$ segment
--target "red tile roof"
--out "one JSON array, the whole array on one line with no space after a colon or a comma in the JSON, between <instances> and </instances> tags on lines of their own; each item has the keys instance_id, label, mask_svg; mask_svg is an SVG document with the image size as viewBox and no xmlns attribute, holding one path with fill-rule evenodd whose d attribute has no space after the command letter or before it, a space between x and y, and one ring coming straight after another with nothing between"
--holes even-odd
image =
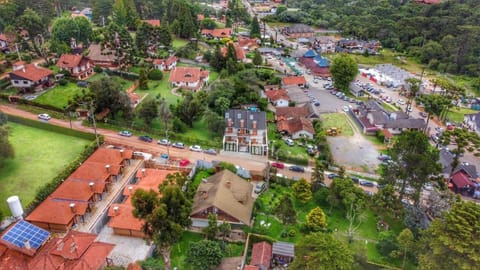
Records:
<instances>
[{"instance_id":1,"label":"red tile roof","mask_svg":"<svg viewBox=\"0 0 480 270\"><path fill-rule=\"evenodd\" d=\"M19 252L14 250L8 249L7 249L0 258L0 270L23 270L28 269L28 262L31 257L30 257Z\"/></svg>"},{"instance_id":2,"label":"red tile roof","mask_svg":"<svg viewBox=\"0 0 480 270\"><path fill-rule=\"evenodd\" d=\"M71 222L76 215L82 216L85 214L88 204L86 203L75 202L75 212L71 211L70 205L73 201L63 200L58 200L51 197L48 197L27 216L26 220L33 223L37 222L54 224L67 225Z\"/></svg>"},{"instance_id":3,"label":"red tile roof","mask_svg":"<svg viewBox=\"0 0 480 270\"><path fill-rule=\"evenodd\" d=\"M288 132L289 134L293 134L300 131L306 131L312 134L312 135L316 133L311 122L307 119L303 117L299 117L301 118L294 118L287 120L283 120L277 121L277 130L281 132L284 131Z\"/></svg>"},{"instance_id":4,"label":"red tile roof","mask_svg":"<svg viewBox=\"0 0 480 270\"><path fill-rule=\"evenodd\" d=\"M272 257L272 245L265 241L264 241L257 243L253 244L250 265L261 266L265 267L265 268L269 270Z\"/></svg>"},{"instance_id":5,"label":"red tile roof","mask_svg":"<svg viewBox=\"0 0 480 270\"><path fill-rule=\"evenodd\" d=\"M68 260L76 259L80 258L82 255L94 241L96 239L96 235L88 233L86 233L70 230L64 237L55 241L55 247L51 250L50 254L60 256L65 259L70 259Z\"/></svg>"},{"instance_id":6,"label":"red tile roof","mask_svg":"<svg viewBox=\"0 0 480 270\"><path fill-rule=\"evenodd\" d=\"M34 64L26 64L28 65L24 65L24 68L13 71L9 74L12 75L16 76L32 81L38 81L46 77L53 75L53 71L49 69L38 66Z\"/></svg>"},{"instance_id":7,"label":"red tile roof","mask_svg":"<svg viewBox=\"0 0 480 270\"><path fill-rule=\"evenodd\" d=\"M289 101L290 99L288 95L287 96L287 91L284 89L281 89L277 90L269 90L265 91L266 96L272 101L277 101L275 100L283 99Z\"/></svg>"},{"instance_id":8,"label":"red tile roof","mask_svg":"<svg viewBox=\"0 0 480 270\"><path fill-rule=\"evenodd\" d=\"M244 270L260 270L258 267L250 265L245 265Z\"/></svg>"},{"instance_id":9,"label":"red tile roof","mask_svg":"<svg viewBox=\"0 0 480 270\"><path fill-rule=\"evenodd\" d=\"M287 120L292 118L307 117L308 115L308 109L305 105L301 107L277 107L276 110L276 120Z\"/></svg>"},{"instance_id":10,"label":"red tile roof","mask_svg":"<svg viewBox=\"0 0 480 270\"><path fill-rule=\"evenodd\" d=\"M258 39L256 38L250 39L252 38L239 37L237 42L238 44L241 48L246 47L250 48L249 49L253 48L257 48L259 47L258 43Z\"/></svg>"},{"instance_id":11,"label":"red tile roof","mask_svg":"<svg viewBox=\"0 0 480 270\"><path fill-rule=\"evenodd\" d=\"M151 25L151 26L155 27L159 27L160 25L160 20L154 19L150 20L143 20L143 22L144 22Z\"/></svg>"},{"instance_id":12,"label":"red tile roof","mask_svg":"<svg viewBox=\"0 0 480 270\"><path fill-rule=\"evenodd\" d=\"M63 54L59 59L57 63L57 66L61 68L72 68L80 66L83 64L87 64L85 63L89 61L89 59L82 55Z\"/></svg>"},{"instance_id":13,"label":"red tile roof","mask_svg":"<svg viewBox=\"0 0 480 270\"><path fill-rule=\"evenodd\" d=\"M88 162L95 162L107 164L112 165L122 165L123 161L129 159L133 158L133 151L131 150L125 149L120 150L116 149L103 148L99 148L85 161ZM123 150L123 154L121 151Z\"/></svg>"},{"instance_id":14,"label":"red tile roof","mask_svg":"<svg viewBox=\"0 0 480 270\"><path fill-rule=\"evenodd\" d=\"M57 269L62 266L65 260L59 256L52 256L49 252L57 246L56 242L60 239L56 237L47 242L39 252L29 261L28 265L29 269Z\"/></svg>"},{"instance_id":15,"label":"red tile roof","mask_svg":"<svg viewBox=\"0 0 480 270\"><path fill-rule=\"evenodd\" d=\"M173 63L178 61L178 58L174 56L170 56L166 59L154 59L153 64L156 65L161 65L162 63L166 65L167 66L168 66Z\"/></svg>"},{"instance_id":16,"label":"red tile roof","mask_svg":"<svg viewBox=\"0 0 480 270\"><path fill-rule=\"evenodd\" d=\"M285 85L301 85L306 83L306 80L304 76L290 76L288 77L283 77L282 80L282 84Z\"/></svg>"},{"instance_id":17,"label":"red tile roof","mask_svg":"<svg viewBox=\"0 0 480 270\"><path fill-rule=\"evenodd\" d=\"M191 83L199 81L209 75L207 70L203 71L200 68L196 67L175 67L177 68L173 69L170 75L169 82L178 82Z\"/></svg>"},{"instance_id":18,"label":"red tile roof","mask_svg":"<svg viewBox=\"0 0 480 270\"><path fill-rule=\"evenodd\" d=\"M204 20L204 18L205 18L203 14L197 14L197 20L200 21Z\"/></svg>"},{"instance_id":19,"label":"red tile roof","mask_svg":"<svg viewBox=\"0 0 480 270\"><path fill-rule=\"evenodd\" d=\"M134 208L131 204L131 202L128 198L123 204L114 204L110 206L108 214L111 218L109 226L113 228L126 229L140 231L144 222L133 216L132 212ZM168 175L179 171L153 169L147 168L146 169L137 171L136 178L138 179L137 184L126 186L122 195L127 196L131 195L138 189L159 191L159 184L162 184Z\"/></svg>"},{"instance_id":20,"label":"red tile roof","mask_svg":"<svg viewBox=\"0 0 480 270\"><path fill-rule=\"evenodd\" d=\"M202 29L201 32L202 35L210 35L216 38L219 38L230 37L232 33L232 29L230 28L222 28L220 29Z\"/></svg>"},{"instance_id":21,"label":"red tile roof","mask_svg":"<svg viewBox=\"0 0 480 270\"><path fill-rule=\"evenodd\" d=\"M246 57L244 49L238 45L234 44L235 54L236 54L237 60L244 60ZM221 51L224 57L227 53L227 47L223 47L222 46Z\"/></svg>"},{"instance_id":22,"label":"red tile roof","mask_svg":"<svg viewBox=\"0 0 480 270\"><path fill-rule=\"evenodd\" d=\"M459 171L453 175L451 179L452 183L458 188L463 188L469 185L470 186L474 185L473 184L473 182L471 181L466 173L462 171Z\"/></svg>"},{"instance_id":23,"label":"red tile roof","mask_svg":"<svg viewBox=\"0 0 480 270\"><path fill-rule=\"evenodd\" d=\"M92 200L94 193L100 194L104 191L105 187L105 183L97 181L96 182L92 181L94 183L92 189L90 186L90 182L86 181L78 180L67 179L50 195L52 198L59 199L66 199L74 201L78 201L87 202Z\"/></svg>"},{"instance_id":24,"label":"red tile roof","mask_svg":"<svg viewBox=\"0 0 480 270\"><path fill-rule=\"evenodd\" d=\"M120 170L121 166L117 165L112 165L107 169L105 163L97 162L85 162L70 175L67 179L87 180L100 181L105 182L111 176L120 174Z\"/></svg>"}]
</instances>

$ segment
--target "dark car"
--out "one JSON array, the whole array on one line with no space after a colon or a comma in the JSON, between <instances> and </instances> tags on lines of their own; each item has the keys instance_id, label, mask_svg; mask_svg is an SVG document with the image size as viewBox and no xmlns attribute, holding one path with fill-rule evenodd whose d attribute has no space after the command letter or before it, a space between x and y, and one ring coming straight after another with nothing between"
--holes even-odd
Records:
<instances>
[{"instance_id":1,"label":"dark car","mask_svg":"<svg viewBox=\"0 0 480 270\"><path fill-rule=\"evenodd\" d=\"M183 143L179 142L176 142L172 144L172 147L182 149L186 148L185 147L185 145Z\"/></svg>"},{"instance_id":2,"label":"dark car","mask_svg":"<svg viewBox=\"0 0 480 270\"><path fill-rule=\"evenodd\" d=\"M203 151L204 153L212 155L216 155L217 153L215 149L211 148L209 149L207 149Z\"/></svg>"},{"instance_id":3,"label":"dark car","mask_svg":"<svg viewBox=\"0 0 480 270\"><path fill-rule=\"evenodd\" d=\"M331 173L326 176L330 179L339 178L340 176L340 175L333 173Z\"/></svg>"},{"instance_id":4,"label":"dark car","mask_svg":"<svg viewBox=\"0 0 480 270\"><path fill-rule=\"evenodd\" d=\"M355 183L359 183L359 180L361 180L357 177L351 177L351 180Z\"/></svg>"},{"instance_id":5,"label":"dark car","mask_svg":"<svg viewBox=\"0 0 480 270\"><path fill-rule=\"evenodd\" d=\"M363 186L370 187L374 187L375 185L373 182L365 180L361 180L360 182L359 180L359 184Z\"/></svg>"},{"instance_id":6,"label":"dark car","mask_svg":"<svg viewBox=\"0 0 480 270\"><path fill-rule=\"evenodd\" d=\"M90 82L86 81L77 81L77 86L84 88L88 87L90 84Z\"/></svg>"},{"instance_id":7,"label":"dark car","mask_svg":"<svg viewBox=\"0 0 480 270\"><path fill-rule=\"evenodd\" d=\"M296 172L304 172L305 170L303 167L294 165L295 166L291 166L290 165L289 170Z\"/></svg>"},{"instance_id":8,"label":"dark car","mask_svg":"<svg viewBox=\"0 0 480 270\"><path fill-rule=\"evenodd\" d=\"M153 140L153 138L147 135L141 135L143 136L139 136L139 138L141 141L148 142L152 142Z\"/></svg>"}]
</instances>

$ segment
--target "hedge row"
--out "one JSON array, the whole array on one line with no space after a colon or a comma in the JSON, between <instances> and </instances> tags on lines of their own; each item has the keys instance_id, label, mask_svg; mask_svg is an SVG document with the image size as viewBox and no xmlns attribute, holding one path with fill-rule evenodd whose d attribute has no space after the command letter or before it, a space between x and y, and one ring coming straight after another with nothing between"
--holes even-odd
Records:
<instances>
[{"instance_id":1,"label":"hedge row","mask_svg":"<svg viewBox=\"0 0 480 270\"><path fill-rule=\"evenodd\" d=\"M308 164L308 159L306 158L296 157L285 154L284 154L280 151L279 150L278 159L279 160L288 163L307 166Z\"/></svg>"},{"instance_id":2,"label":"hedge row","mask_svg":"<svg viewBox=\"0 0 480 270\"><path fill-rule=\"evenodd\" d=\"M104 69L104 72L111 76L113 75L115 76L119 76L128 80L137 80L139 79L139 75L135 73L126 72L118 70L116 70Z\"/></svg>"},{"instance_id":3,"label":"hedge row","mask_svg":"<svg viewBox=\"0 0 480 270\"><path fill-rule=\"evenodd\" d=\"M38 190L34 199L25 208L25 215L28 215L42 202L52 193L56 190L56 188L76 170L97 148L97 143L94 141L87 146L86 146L85 150L60 173L48 183L42 187Z\"/></svg>"},{"instance_id":4,"label":"hedge row","mask_svg":"<svg viewBox=\"0 0 480 270\"><path fill-rule=\"evenodd\" d=\"M40 129L59 133L74 137L83 139L88 140L95 140L95 134L83 132L72 129L62 127L50 124L40 121L24 118L18 116L12 115L8 115L8 119L9 121L29 126Z\"/></svg>"}]
</instances>

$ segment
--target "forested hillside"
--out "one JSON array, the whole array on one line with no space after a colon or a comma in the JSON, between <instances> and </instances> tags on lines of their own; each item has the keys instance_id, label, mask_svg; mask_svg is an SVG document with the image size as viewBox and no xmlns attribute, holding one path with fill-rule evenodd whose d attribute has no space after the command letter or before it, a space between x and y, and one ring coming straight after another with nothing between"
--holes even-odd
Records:
<instances>
[{"instance_id":1,"label":"forested hillside","mask_svg":"<svg viewBox=\"0 0 480 270\"><path fill-rule=\"evenodd\" d=\"M342 30L343 35L364 39L379 39L384 47L392 48L418 58L423 64L428 64L430 68L444 72L476 76L480 75L480 1L476 0L452 1L445 1L441 4L433 5L418 4L412 1L385 0L352 1L342 0L297 0L288 2L288 8L300 8L302 11L288 11L282 8L278 9L276 15L267 17L266 20L299 23L305 23L319 27Z\"/></svg>"}]
</instances>

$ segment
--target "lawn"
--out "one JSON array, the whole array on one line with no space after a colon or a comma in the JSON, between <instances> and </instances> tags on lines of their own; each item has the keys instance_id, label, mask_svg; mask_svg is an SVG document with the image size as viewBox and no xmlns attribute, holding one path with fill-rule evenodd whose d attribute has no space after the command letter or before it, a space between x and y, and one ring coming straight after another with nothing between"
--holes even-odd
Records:
<instances>
[{"instance_id":1,"label":"lawn","mask_svg":"<svg viewBox=\"0 0 480 270\"><path fill-rule=\"evenodd\" d=\"M20 198L24 207L30 203L36 195L36 191L50 181L65 168L67 164L73 160L82 152L89 141L57 133L9 122L10 132L9 140L13 145L15 153L15 158L11 160L7 160L5 165L0 172L0 202L1 200L0 209L6 214L10 213L8 206L5 202L7 197L17 194Z\"/></svg>"},{"instance_id":2,"label":"lawn","mask_svg":"<svg viewBox=\"0 0 480 270\"><path fill-rule=\"evenodd\" d=\"M447 117L448 121L454 122L457 123L462 123L464 120L464 115L467 114L473 114L478 113L478 111L467 108L456 107L452 107L447 114Z\"/></svg>"},{"instance_id":3,"label":"lawn","mask_svg":"<svg viewBox=\"0 0 480 270\"><path fill-rule=\"evenodd\" d=\"M73 99L74 96L78 94L79 96L82 92L82 90L86 90L86 88L82 88L78 87L75 83L69 82L63 86L58 84L54 87L36 98L34 101L43 104L47 104L62 109L67 105L69 100Z\"/></svg>"},{"instance_id":4,"label":"lawn","mask_svg":"<svg viewBox=\"0 0 480 270\"><path fill-rule=\"evenodd\" d=\"M189 43L189 41L184 39L176 38L174 38L172 44L172 45L175 50L180 48L184 46Z\"/></svg>"},{"instance_id":5,"label":"lawn","mask_svg":"<svg viewBox=\"0 0 480 270\"><path fill-rule=\"evenodd\" d=\"M267 126L268 137L271 142L280 141L280 148L275 149L275 151L279 151L283 152L287 155L293 157L305 159L309 159L310 157L307 153L305 147L297 144L301 141L300 140L296 140L297 145L292 146L288 146L281 138L277 138L278 134L275 123L268 123Z\"/></svg>"},{"instance_id":6,"label":"lawn","mask_svg":"<svg viewBox=\"0 0 480 270\"><path fill-rule=\"evenodd\" d=\"M98 73L87 79L87 81L92 82L99 80L104 77L109 77L113 79L115 81L119 83L122 87L122 89L126 91L128 89L134 84L134 81L129 80L122 78L118 76L109 76L105 74L98 74Z\"/></svg>"},{"instance_id":7,"label":"lawn","mask_svg":"<svg viewBox=\"0 0 480 270\"><path fill-rule=\"evenodd\" d=\"M149 80L148 85L149 89L147 90L143 90L139 88L135 91L135 93L141 95L139 96L143 96L147 94L152 96L153 97L157 97L160 95L161 98L165 98L168 104L176 104L177 100L181 100L181 96L174 95L172 92L172 88L169 84L168 80L170 73L168 72L163 74L163 78L161 81L157 81Z\"/></svg>"},{"instance_id":8,"label":"lawn","mask_svg":"<svg viewBox=\"0 0 480 270\"><path fill-rule=\"evenodd\" d=\"M333 127L336 127L341 129L341 135L350 136L354 134L353 130L349 121L346 117L348 117L348 116L342 113L331 113L327 114L322 114L321 118L323 123L323 127L326 129Z\"/></svg>"}]
</instances>

